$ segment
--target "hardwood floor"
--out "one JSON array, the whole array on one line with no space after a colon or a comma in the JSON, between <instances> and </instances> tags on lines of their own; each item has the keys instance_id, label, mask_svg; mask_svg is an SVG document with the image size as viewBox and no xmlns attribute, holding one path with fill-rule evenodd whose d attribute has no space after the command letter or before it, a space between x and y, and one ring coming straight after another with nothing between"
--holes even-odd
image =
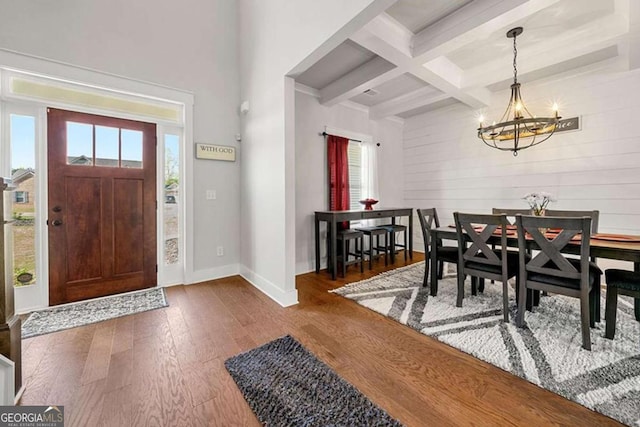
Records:
<instances>
[{"instance_id":1,"label":"hardwood floor","mask_svg":"<svg viewBox=\"0 0 640 427\"><path fill-rule=\"evenodd\" d=\"M313 353L390 414L408 426L487 425L621 425L614 421L465 354L327 291L347 283L372 276L386 270L380 261L373 272L360 273L355 266L350 267L347 278L332 282L326 272L305 274L297 278L300 304L284 309L238 276L194 285L167 288L169 307L24 340L23 344L25 389L22 405L65 405L66 426L138 426L149 425L180 426L256 426L260 425L222 364L226 358L286 334L292 335ZM414 262L423 260L422 254L415 254ZM400 258L395 266L405 265Z\"/></svg>"}]
</instances>

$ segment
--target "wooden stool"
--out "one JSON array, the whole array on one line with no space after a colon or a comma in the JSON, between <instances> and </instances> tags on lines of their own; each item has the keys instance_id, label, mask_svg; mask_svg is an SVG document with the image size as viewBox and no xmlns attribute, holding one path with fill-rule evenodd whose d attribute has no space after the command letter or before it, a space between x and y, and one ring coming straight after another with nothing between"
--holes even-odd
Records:
<instances>
[{"instance_id":1,"label":"wooden stool","mask_svg":"<svg viewBox=\"0 0 640 427\"><path fill-rule=\"evenodd\" d=\"M407 261L408 257L407 245L408 239L407 226L402 225L398 224L386 224L379 227L386 229L389 235L390 242L389 246L392 264L395 262L395 257L396 247L403 248L404 250L404 260ZM395 244L395 237L396 233L404 233L404 244Z\"/></svg>"},{"instance_id":2,"label":"wooden stool","mask_svg":"<svg viewBox=\"0 0 640 427\"><path fill-rule=\"evenodd\" d=\"M618 294L634 297L634 305L635 319L640 322L640 272L634 272L625 270L613 269L609 269L605 271L606 278L607 290L606 301L605 318L606 324L605 337L609 339L613 339L615 334L617 309L617 298Z\"/></svg>"},{"instance_id":3,"label":"wooden stool","mask_svg":"<svg viewBox=\"0 0 640 427\"><path fill-rule=\"evenodd\" d=\"M385 266L388 265L387 257L388 237L388 231L383 227L373 226L369 227L356 228L357 231L361 231L365 235L369 237L369 249L364 251L364 255L365 254L369 256L369 269L372 270L372 261L374 254L375 250L379 256L380 252L384 253ZM380 239L381 235L384 238L383 245L380 245ZM376 239L375 247L374 244L374 235Z\"/></svg>"},{"instance_id":4,"label":"wooden stool","mask_svg":"<svg viewBox=\"0 0 640 427\"><path fill-rule=\"evenodd\" d=\"M341 243L342 253L337 256L337 261L342 261L342 269L343 277L346 277L346 266L353 264L360 263L360 269L363 273L363 261L364 257L363 250L363 232L350 229L342 230L337 232L337 242ZM355 248L354 252L351 252L351 241L355 241ZM353 260L349 261L349 255L355 256Z\"/></svg>"}]
</instances>

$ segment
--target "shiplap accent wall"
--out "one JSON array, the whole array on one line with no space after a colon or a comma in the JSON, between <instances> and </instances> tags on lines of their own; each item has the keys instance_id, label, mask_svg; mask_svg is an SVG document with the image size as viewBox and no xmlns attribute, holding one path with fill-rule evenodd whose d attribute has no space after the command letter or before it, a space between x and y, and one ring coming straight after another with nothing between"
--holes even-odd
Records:
<instances>
[{"instance_id":1,"label":"shiplap accent wall","mask_svg":"<svg viewBox=\"0 0 640 427\"><path fill-rule=\"evenodd\" d=\"M453 211L489 213L493 207L512 208L528 208L522 195L534 190L551 192L558 200L549 207L555 209L600 210L600 232L640 234L640 96L640 70L621 72L605 68L549 82L522 83L523 98L532 114L545 115L554 101L558 102L563 117L581 116L581 131L557 133L542 144L520 152L518 157L487 147L476 137L479 113L460 104L405 120L403 138L405 195L405 205L415 207L436 207L443 225L453 223ZM509 97L508 90L494 94L491 107L484 112L487 122L501 116ZM421 234L418 229L415 235L418 249L424 247Z\"/></svg>"}]
</instances>

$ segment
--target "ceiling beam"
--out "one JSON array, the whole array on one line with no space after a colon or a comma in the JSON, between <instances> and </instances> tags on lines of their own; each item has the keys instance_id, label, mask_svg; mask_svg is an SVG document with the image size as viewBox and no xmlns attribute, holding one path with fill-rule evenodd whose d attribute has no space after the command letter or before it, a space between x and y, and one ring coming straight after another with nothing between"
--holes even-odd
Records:
<instances>
[{"instance_id":1,"label":"ceiling beam","mask_svg":"<svg viewBox=\"0 0 640 427\"><path fill-rule=\"evenodd\" d=\"M473 2L432 25L415 36L406 28L384 13L374 19L353 35L350 39L376 54L396 67L384 70L382 63L368 63L337 80L321 90L321 102L325 105L334 105L406 73L411 73L422 80L473 108L480 108L489 102L490 94L488 90L476 87L471 91L462 90L460 85L464 78L462 70L458 70L451 74L456 66L446 59L443 55L474 41L481 36L486 37L498 25L508 25L555 3L560 0L484 0Z\"/></svg>"},{"instance_id":2,"label":"ceiling beam","mask_svg":"<svg viewBox=\"0 0 640 427\"><path fill-rule=\"evenodd\" d=\"M413 38L408 33L407 29L385 14L381 15L353 36L352 40L390 62L396 66L396 73L410 73L430 85L456 99L474 108L481 108L488 104L491 94L487 91L477 91L470 93L460 90L460 83L462 79L462 71L450 61L443 57L436 58L429 64L423 65L422 61L411 56L411 47ZM390 72L382 77L387 78L391 76Z\"/></svg>"},{"instance_id":3,"label":"ceiling beam","mask_svg":"<svg viewBox=\"0 0 640 427\"><path fill-rule=\"evenodd\" d=\"M376 120L395 115L400 113L431 104L447 99L452 98L447 94L443 93L430 87L424 87L415 91L378 104L369 108L369 116L371 120Z\"/></svg>"},{"instance_id":4,"label":"ceiling beam","mask_svg":"<svg viewBox=\"0 0 640 427\"><path fill-rule=\"evenodd\" d=\"M433 86L439 89L472 108L481 108L487 106L490 102L491 98L491 94L489 90L483 87L479 87L472 91L467 91L461 88L466 73L456 65L445 57L441 56L425 64L421 67L414 69L413 74L429 82Z\"/></svg>"},{"instance_id":5,"label":"ceiling beam","mask_svg":"<svg viewBox=\"0 0 640 427\"><path fill-rule=\"evenodd\" d=\"M375 57L361 66L335 81L320 90L320 101L323 105L332 106L349 99L359 94L372 87L399 75L403 74L387 61L379 57ZM390 73L393 77L386 77Z\"/></svg>"},{"instance_id":6,"label":"ceiling beam","mask_svg":"<svg viewBox=\"0 0 640 427\"><path fill-rule=\"evenodd\" d=\"M529 49L522 51L521 55L526 58L526 69L521 71L522 75L534 73L560 63L567 63L572 60L592 54L594 60L603 60L596 53L617 45L625 36L629 28L628 19L618 14L612 14L582 26L574 31L568 36L554 38L536 44ZM463 89L483 87L512 78L514 73L510 62L504 58L500 58L467 70L464 74L462 84ZM584 38L584 34L590 34L589 39Z\"/></svg>"},{"instance_id":7,"label":"ceiling beam","mask_svg":"<svg viewBox=\"0 0 640 427\"><path fill-rule=\"evenodd\" d=\"M445 18L426 28L415 36L413 46L413 57L425 63L469 44L486 38L498 28L504 28L522 20L541 10L550 7L560 0L484 0L482 1L475 1L461 8Z\"/></svg>"}]
</instances>

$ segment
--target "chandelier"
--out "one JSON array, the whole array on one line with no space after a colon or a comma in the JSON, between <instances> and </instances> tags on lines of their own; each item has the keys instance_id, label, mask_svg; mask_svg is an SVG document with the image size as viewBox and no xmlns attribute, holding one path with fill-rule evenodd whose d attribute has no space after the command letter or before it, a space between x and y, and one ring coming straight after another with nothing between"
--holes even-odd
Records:
<instances>
[{"instance_id":1,"label":"chandelier","mask_svg":"<svg viewBox=\"0 0 640 427\"><path fill-rule=\"evenodd\" d=\"M553 105L554 117L536 117L529 112L522 99L520 91L520 84L517 79L517 66L516 62L517 56L516 37L524 32L522 27L517 27L510 30L506 34L508 38L513 38L513 49L514 57L513 61L514 79L511 88L511 96L506 110L499 122L488 126L484 126L484 118L480 116L480 126L478 130L478 136L487 146L504 151L512 151L515 157L519 151L540 144L549 138L555 131L559 120L557 103Z\"/></svg>"}]
</instances>

